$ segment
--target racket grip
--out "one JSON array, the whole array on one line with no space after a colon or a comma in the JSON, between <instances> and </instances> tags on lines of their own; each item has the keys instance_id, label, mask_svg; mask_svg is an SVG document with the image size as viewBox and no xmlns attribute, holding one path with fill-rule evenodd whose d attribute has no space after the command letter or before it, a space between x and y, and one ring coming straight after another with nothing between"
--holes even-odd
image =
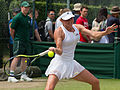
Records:
<instances>
[{"instance_id":1,"label":"racket grip","mask_svg":"<svg viewBox=\"0 0 120 90\"><path fill-rule=\"evenodd\" d=\"M47 50L43 52L37 55L42 56L43 56L49 52L49 50Z\"/></svg>"}]
</instances>

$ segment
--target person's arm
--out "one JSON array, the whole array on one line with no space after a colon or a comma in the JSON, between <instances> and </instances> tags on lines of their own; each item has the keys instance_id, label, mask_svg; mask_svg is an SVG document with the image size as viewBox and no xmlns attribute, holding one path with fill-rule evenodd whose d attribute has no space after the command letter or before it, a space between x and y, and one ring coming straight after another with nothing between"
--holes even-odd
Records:
<instances>
[{"instance_id":1,"label":"person's arm","mask_svg":"<svg viewBox=\"0 0 120 90\"><path fill-rule=\"evenodd\" d=\"M53 25L51 21L48 21L47 26L48 32L50 37L54 39L54 37L53 30L51 29L53 29L52 26Z\"/></svg>"},{"instance_id":2,"label":"person's arm","mask_svg":"<svg viewBox=\"0 0 120 90\"><path fill-rule=\"evenodd\" d=\"M36 28L34 34L35 32L35 36L38 42L39 40L41 43L41 39L37 29Z\"/></svg>"},{"instance_id":3,"label":"person's arm","mask_svg":"<svg viewBox=\"0 0 120 90\"><path fill-rule=\"evenodd\" d=\"M10 34L11 36L14 41L14 34L15 30L11 28L11 25L12 23L9 24Z\"/></svg>"},{"instance_id":4,"label":"person's arm","mask_svg":"<svg viewBox=\"0 0 120 90\"><path fill-rule=\"evenodd\" d=\"M13 40L14 40L15 32L15 30L11 28L10 29L10 34Z\"/></svg>"},{"instance_id":5,"label":"person's arm","mask_svg":"<svg viewBox=\"0 0 120 90\"><path fill-rule=\"evenodd\" d=\"M48 49L60 55L62 55L62 42L64 38L65 37L63 32L60 26L59 28L55 30L54 37L54 39L56 43L56 49L55 47L51 47Z\"/></svg>"},{"instance_id":6,"label":"person's arm","mask_svg":"<svg viewBox=\"0 0 120 90\"><path fill-rule=\"evenodd\" d=\"M19 24L19 18L18 17L14 17L12 20L10 27L10 33L13 40L14 40L15 36L15 32L16 28Z\"/></svg>"},{"instance_id":7,"label":"person's arm","mask_svg":"<svg viewBox=\"0 0 120 90\"><path fill-rule=\"evenodd\" d=\"M95 32L87 29L81 25L75 25L78 29L78 30L84 34L89 36L93 38L95 40L97 40L103 36L104 36L113 32L115 32L114 29L116 29L118 26L114 24L111 26L107 27L105 31L99 32Z\"/></svg>"},{"instance_id":8,"label":"person's arm","mask_svg":"<svg viewBox=\"0 0 120 90\"><path fill-rule=\"evenodd\" d=\"M54 35L52 30L48 30L49 36L54 39Z\"/></svg>"}]
</instances>

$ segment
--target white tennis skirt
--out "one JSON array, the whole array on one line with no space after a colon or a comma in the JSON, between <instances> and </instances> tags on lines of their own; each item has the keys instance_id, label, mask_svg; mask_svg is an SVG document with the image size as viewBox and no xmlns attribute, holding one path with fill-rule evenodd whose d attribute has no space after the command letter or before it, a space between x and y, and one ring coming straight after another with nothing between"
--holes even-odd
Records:
<instances>
[{"instance_id":1,"label":"white tennis skirt","mask_svg":"<svg viewBox=\"0 0 120 90\"><path fill-rule=\"evenodd\" d=\"M46 77L47 76L50 74L55 74L57 76L59 80L67 78L65 79L67 79L75 77L77 75L85 69L85 68L76 61L74 60L61 60L58 58L53 58L50 63L50 64L47 69L45 73Z\"/></svg>"}]
</instances>

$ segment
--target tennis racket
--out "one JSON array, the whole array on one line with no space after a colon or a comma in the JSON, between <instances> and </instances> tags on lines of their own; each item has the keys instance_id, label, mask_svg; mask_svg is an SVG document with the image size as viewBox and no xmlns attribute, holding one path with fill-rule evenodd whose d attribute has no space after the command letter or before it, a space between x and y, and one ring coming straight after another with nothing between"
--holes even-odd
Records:
<instances>
[{"instance_id":1,"label":"tennis racket","mask_svg":"<svg viewBox=\"0 0 120 90\"><path fill-rule=\"evenodd\" d=\"M27 63L28 61L25 61L28 65L27 65L25 70L23 72L16 70L15 71L14 75L11 75L15 77L16 77L21 75L28 70L30 66L31 66L33 62L42 56L46 55L49 51L50 50L47 50L43 52L35 55L17 55L12 57L5 62L4 66L4 70L5 74L8 74L6 75L11 76L10 73L10 66L9 65L12 60L16 57L24 58L28 58L26 59L29 60L29 58L33 58L33 59L29 61L29 63ZM17 65L16 68L17 70Z\"/></svg>"}]
</instances>

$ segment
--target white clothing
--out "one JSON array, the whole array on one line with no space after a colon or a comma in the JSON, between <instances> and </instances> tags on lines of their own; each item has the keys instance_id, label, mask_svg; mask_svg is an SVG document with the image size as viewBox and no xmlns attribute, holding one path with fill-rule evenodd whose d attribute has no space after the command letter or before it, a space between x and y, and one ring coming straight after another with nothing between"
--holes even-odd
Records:
<instances>
[{"instance_id":1,"label":"white clothing","mask_svg":"<svg viewBox=\"0 0 120 90\"><path fill-rule=\"evenodd\" d=\"M92 23L92 28L97 27L98 27L98 29L99 31L107 27L107 20L103 21L102 20L99 24L96 20L95 18ZM106 36L102 36L101 39L96 43L109 43L109 40L107 34Z\"/></svg>"},{"instance_id":2,"label":"white clothing","mask_svg":"<svg viewBox=\"0 0 120 90\"><path fill-rule=\"evenodd\" d=\"M47 77L49 74L54 74L58 77L59 81L61 79L68 78L66 79L72 78L79 74L79 73L85 69L85 68L76 61L74 60L74 56L75 48L77 44L77 42L78 42L80 38L78 29L73 25L72 27L73 27L75 31L74 32L70 32L67 30L65 28L62 24L61 27L65 35L65 37L63 41L62 46L63 50L62 55L55 54L55 56L52 60L46 71L45 75L46 74Z\"/></svg>"},{"instance_id":3,"label":"white clothing","mask_svg":"<svg viewBox=\"0 0 120 90\"><path fill-rule=\"evenodd\" d=\"M98 43L109 43L109 40L107 34L106 36L102 36L102 37Z\"/></svg>"},{"instance_id":4,"label":"white clothing","mask_svg":"<svg viewBox=\"0 0 120 90\"><path fill-rule=\"evenodd\" d=\"M56 21L55 26L55 30L62 25L62 22L60 20L62 16L59 16Z\"/></svg>"},{"instance_id":5,"label":"white clothing","mask_svg":"<svg viewBox=\"0 0 120 90\"><path fill-rule=\"evenodd\" d=\"M45 37L48 37L49 35L48 31L51 30L53 30L53 26L51 25L53 25L52 20L48 17L47 17L45 25Z\"/></svg>"}]
</instances>

